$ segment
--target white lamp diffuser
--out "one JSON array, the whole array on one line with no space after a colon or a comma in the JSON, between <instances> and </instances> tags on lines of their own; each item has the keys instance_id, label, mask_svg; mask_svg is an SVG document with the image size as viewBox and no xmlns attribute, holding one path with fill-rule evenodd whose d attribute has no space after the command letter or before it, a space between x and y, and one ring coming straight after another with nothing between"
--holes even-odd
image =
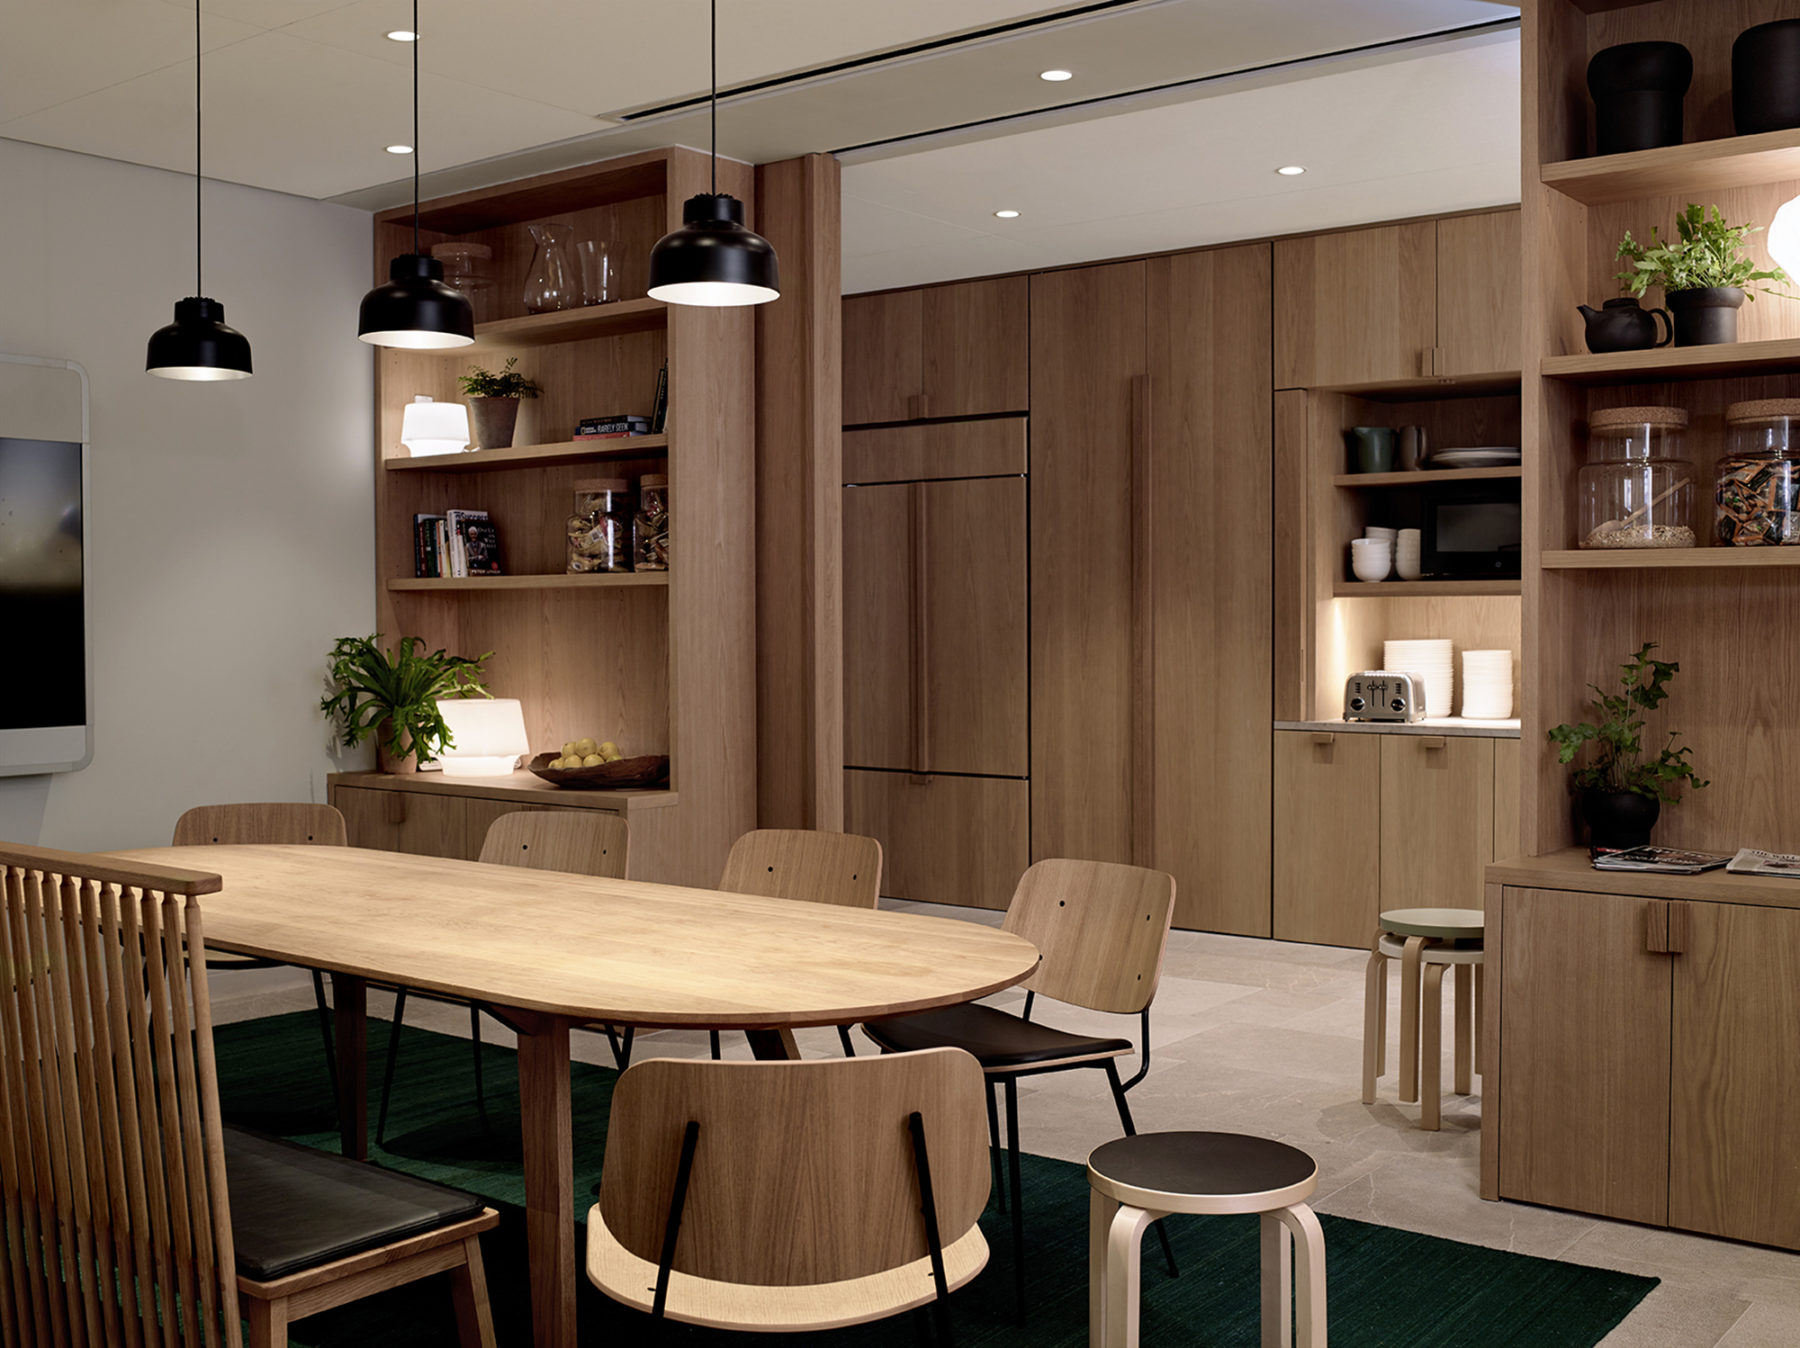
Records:
<instances>
[{"instance_id":1,"label":"white lamp diffuser","mask_svg":"<svg viewBox=\"0 0 1800 1348\"><path fill-rule=\"evenodd\" d=\"M427 396L419 396L404 408L401 439L413 457L418 457L456 453L465 450L471 439L466 406L460 403L439 403Z\"/></svg>"},{"instance_id":2,"label":"white lamp diffuser","mask_svg":"<svg viewBox=\"0 0 1800 1348\"><path fill-rule=\"evenodd\" d=\"M1793 276L1800 276L1800 196L1788 201L1778 210L1769 227L1767 238L1768 250L1775 263Z\"/></svg>"},{"instance_id":3,"label":"white lamp diffuser","mask_svg":"<svg viewBox=\"0 0 1800 1348\"><path fill-rule=\"evenodd\" d=\"M471 777L508 775L517 768L520 757L530 752L520 701L512 699L455 698L438 700L437 706L451 732L454 744L438 757L446 777Z\"/></svg>"}]
</instances>

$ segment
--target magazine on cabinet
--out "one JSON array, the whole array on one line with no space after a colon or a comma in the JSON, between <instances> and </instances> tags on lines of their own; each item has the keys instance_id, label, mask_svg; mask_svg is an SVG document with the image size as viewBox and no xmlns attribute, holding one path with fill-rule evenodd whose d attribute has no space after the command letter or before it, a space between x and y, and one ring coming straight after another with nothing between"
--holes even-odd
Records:
<instances>
[{"instance_id":1,"label":"magazine on cabinet","mask_svg":"<svg viewBox=\"0 0 1800 1348\"><path fill-rule=\"evenodd\" d=\"M1595 870L1691 875L1723 867L1734 859L1727 855L1645 845L1618 851L1595 851L1592 855L1592 864Z\"/></svg>"},{"instance_id":2,"label":"magazine on cabinet","mask_svg":"<svg viewBox=\"0 0 1800 1348\"><path fill-rule=\"evenodd\" d=\"M1726 867L1728 871L1735 874L1777 876L1800 879L1800 855L1774 853L1755 849L1745 848L1739 850Z\"/></svg>"}]
</instances>

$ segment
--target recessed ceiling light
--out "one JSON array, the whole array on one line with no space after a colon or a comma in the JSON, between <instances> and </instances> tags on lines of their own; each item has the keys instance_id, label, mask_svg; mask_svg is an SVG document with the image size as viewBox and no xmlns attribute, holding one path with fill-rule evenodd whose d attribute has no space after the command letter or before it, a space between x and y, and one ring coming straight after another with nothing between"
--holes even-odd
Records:
<instances>
[{"instance_id":1,"label":"recessed ceiling light","mask_svg":"<svg viewBox=\"0 0 1800 1348\"><path fill-rule=\"evenodd\" d=\"M406 155L413 153L413 146L402 144L393 144L385 147L387 152L394 155Z\"/></svg>"},{"instance_id":2,"label":"recessed ceiling light","mask_svg":"<svg viewBox=\"0 0 1800 1348\"><path fill-rule=\"evenodd\" d=\"M418 40L418 33L408 30L396 30L387 32L385 36L390 40L397 42L413 42Z\"/></svg>"},{"instance_id":3,"label":"recessed ceiling light","mask_svg":"<svg viewBox=\"0 0 1800 1348\"><path fill-rule=\"evenodd\" d=\"M1304 166L1296 165L1287 165L1276 168L1275 172L1282 176L1299 176L1307 171Z\"/></svg>"},{"instance_id":4,"label":"recessed ceiling light","mask_svg":"<svg viewBox=\"0 0 1800 1348\"><path fill-rule=\"evenodd\" d=\"M1050 69L1040 72L1040 79L1050 82L1063 82L1073 78L1072 72L1064 69Z\"/></svg>"},{"instance_id":5,"label":"recessed ceiling light","mask_svg":"<svg viewBox=\"0 0 1800 1348\"><path fill-rule=\"evenodd\" d=\"M1010 219L1019 218L1020 212L1015 209L1001 209L994 212L995 218L1006 219Z\"/></svg>"}]
</instances>

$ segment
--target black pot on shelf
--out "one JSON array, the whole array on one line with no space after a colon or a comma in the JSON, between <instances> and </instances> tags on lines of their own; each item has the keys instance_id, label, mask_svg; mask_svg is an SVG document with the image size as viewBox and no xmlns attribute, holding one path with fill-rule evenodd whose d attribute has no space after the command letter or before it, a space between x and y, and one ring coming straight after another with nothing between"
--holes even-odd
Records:
<instances>
[{"instance_id":1,"label":"black pot on shelf","mask_svg":"<svg viewBox=\"0 0 1800 1348\"><path fill-rule=\"evenodd\" d=\"M1683 100L1693 78L1693 60L1687 48L1674 42L1636 42L1605 48L1591 59L1586 77L1596 112L1596 154L1605 155L1681 144L1683 136Z\"/></svg>"},{"instance_id":2,"label":"black pot on shelf","mask_svg":"<svg viewBox=\"0 0 1800 1348\"><path fill-rule=\"evenodd\" d=\"M1629 791L1615 792L1583 787L1579 797L1582 816L1588 827L1590 846L1606 848L1629 848L1647 845L1660 813L1661 800Z\"/></svg>"},{"instance_id":3,"label":"black pot on shelf","mask_svg":"<svg viewBox=\"0 0 1800 1348\"><path fill-rule=\"evenodd\" d=\"M1745 297L1740 287L1709 287L1709 288L1667 292L1665 299L1673 316L1674 344L1679 347L1731 343L1737 341L1737 317Z\"/></svg>"},{"instance_id":4,"label":"black pot on shelf","mask_svg":"<svg viewBox=\"0 0 1800 1348\"><path fill-rule=\"evenodd\" d=\"M1786 19L1755 26L1740 34L1732 48L1732 101L1735 130L1742 135L1800 127L1800 19Z\"/></svg>"},{"instance_id":5,"label":"black pot on shelf","mask_svg":"<svg viewBox=\"0 0 1800 1348\"><path fill-rule=\"evenodd\" d=\"M1635 296L1606 300L1601 311L1585 305L1577 306L1585 321L1585 342L1590 353L1604 354L1647 349L1668 345L1672 339L1673 321L1666 309L1643 310ZM1659 340L1659 316L1662 321Z\"/></svg>"}]
</instances>

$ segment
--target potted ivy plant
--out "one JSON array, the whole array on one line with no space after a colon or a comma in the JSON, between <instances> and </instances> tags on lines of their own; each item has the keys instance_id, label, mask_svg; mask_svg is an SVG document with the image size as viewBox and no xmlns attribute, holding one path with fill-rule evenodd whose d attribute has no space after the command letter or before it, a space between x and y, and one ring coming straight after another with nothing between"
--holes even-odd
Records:
<instances>
[{"instance_id":1,"label":"potted ivy plant","mask_svg":"<svg viewBox=\"0 0 1800 1348\"><path fill-rule=\"evenodd\" d=\"M1569 765L1588 744L1595 748L1591 758L1572 773L1571 789L1577 793L1593 847L1626 848L1646 845L1664 802L1675 803L1684 784L1696 790L1707 786L1688 761L1689 747L1675 747L1680 733L1674 731L1654 758L1647 758L1643 744L1644 712L1656 709L1668 696L1667 685L1680 665L1653 659L1654 643L1646 643L1621 667L1620 692L1611 694L1591 684L1597 699L1587 704L1590 720L1551 728L1547 736L1558 745L1559 762Z\"/></svg>"},{"instance_id":2,"label":"potted ivy plant","mask_svg":"<svg viewBox=\"0 0 1800 1348\"><path fill-rule=\"evenodd\" d=\"M1652 287L1661 287L1673 317L1674 345L1681 346L1727 343L1737 341L1737 313L1746 299L1755 300L1755 282L1787 283L1790 278L1779 265L1762 271L1743 251L1744 240L1761 228L1750 224L1728 225L1717 207L1705 208L1691 202L1677 220L1677 239L1662 241L1653 225L1649 243L1639 243L1628 230L1617 247L1616 258L1630 264L1616 276L1630 293L1640 298Z\"/></svg>"},{"instance_id":3,"label":"potted ivy plant","mask_svg":"<svg viewBox=\"0 0 1800 1348\"><path fill-rule=\"evenodd\" d=\"M334 691L321 699L320 708L332 722L338 743L351 748L373 735L381 771L391 773L416 772L420 761L431 761L455 742L437 706L438 698L490 696L482 682L483 665L493 652L472 659L448 654L442 649L423 654L419 637L402 637L389 656L378 633L365 637L339 637L330 656L330 682Z\"/></svg>"},{"instance_id":4,"label":"potted ivy plant","mask_svg":"<svg viewBox=\"0 0 1800 1348\"><path fill-rule=\"evenodd\" d=\"M473 434L477 447L483 449L508 448L513 443L520 398L540 396L541 388L533 380L514 370L518 357L508 358L499 373L473 365L470 374L458 377L462 391L469 401Z\"/></svg>"}]
</instances>

